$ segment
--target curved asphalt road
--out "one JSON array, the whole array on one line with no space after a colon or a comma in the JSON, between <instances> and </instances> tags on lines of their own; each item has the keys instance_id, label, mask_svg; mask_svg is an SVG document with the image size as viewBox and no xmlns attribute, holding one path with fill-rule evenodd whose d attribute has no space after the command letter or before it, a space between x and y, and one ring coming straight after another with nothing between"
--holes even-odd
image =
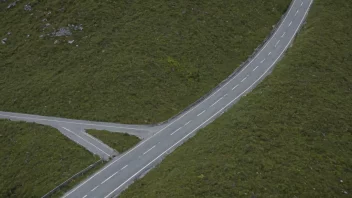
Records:
<instances>
[{"instance_id":1,"label":"curved asphalt road","mask_svg":"<svg viewBox=\"0 0 352 198\"><path fill-rule=\"evenodd\" d=\"M313 0L294 0L284 19L276 31L252 60L235 76L200 103L163 127L162 129L143 141L131 150L115 159L98 172L64 195L64 197L87 198L94 197L101 198L105 198L117 196L123 190L157 164L167 155L193 135L198 130L211 122L252 89L267 75L289 46L300 28L308 12Z\"/></svg>"}]
</instances>

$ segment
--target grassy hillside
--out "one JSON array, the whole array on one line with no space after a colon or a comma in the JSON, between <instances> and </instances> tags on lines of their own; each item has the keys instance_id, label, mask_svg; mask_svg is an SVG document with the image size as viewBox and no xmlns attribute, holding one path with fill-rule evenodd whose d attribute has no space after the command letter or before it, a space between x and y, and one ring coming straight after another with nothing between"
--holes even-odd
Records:
<instances>
[{"instance_id":1,"label":"grassy hillside","mask_svg":"<svg viewBox=\"0 0 352 198\"><path fill-rule=\"evenodd\" d=\"M124 133L125 134L117 133L113 133L108 131L94 130L87 130L87 134L88 133L92 135L102 141L107 145L114 149L120 153L122 153L126 151L136 145L140 140L138 137Z\"/></svg>"},{"instance_id":2,"label":"grassy hillside","mask_svg":"<svg viewBox=\"0 0 352 198\"><path fill-rule=\"evenodd\" d=\"M52 128L36 124L32 124L21 122L13 122L5 120L0 120L0 165L1 169L0 174L0 197L40 197L42 196L73 175L98 160L98 158L94 156L82 147L76 144L61 134L56 130Z\"/></svg>"},{"instance_id":3,"label":"grassy hillside","mask_svg":"<svg viewBox=\"0 0 352 198\"><path fill-rule=\"evenodd\" d=\"M200 1L180 0L176 1L154 0L83 1L57 0L41 0L19 1L13 7L9 6L15 0L1 0L0 8L0 110L5 111L21 112L81 119L99 120L128 123L151 123L163 121L174 115L202 96L224 79L250 55L269 33L286 9L291 0L249 1L245 0L225 1L212 0Z\"/></svg>"},{"instance_id":4,"label":"grassy hillside","mask_svg":"<svg viewBox=\"0 0 352 198\"><path fill-rule=\"evenodd\" d=\"M270 76L253 91L232 108L165 159L160 165L130 187L122 194L121 198L142 197L294 197L349 197L352 193L352 79L352 11L352 1L338 0L316 0L304 28L288 53Z\"/></svg>"}]
</instances>

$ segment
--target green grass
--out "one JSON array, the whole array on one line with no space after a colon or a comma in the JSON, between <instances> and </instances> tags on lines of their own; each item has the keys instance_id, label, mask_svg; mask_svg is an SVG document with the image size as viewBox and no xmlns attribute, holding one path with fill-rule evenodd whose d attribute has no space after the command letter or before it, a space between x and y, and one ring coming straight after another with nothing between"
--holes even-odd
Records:
<instances>
[{"instance_id":1,"label":"green grass","mask_svg":"<svg viewBox=\"0 0 352 198\"><path fill-rule=\"evenodd\" d=\"M98 160L98 157L94 156L82 147L76 144L67 138L55 129L49 127L36 124L32 124L21 122L14 122L6 120L0 120L0 165L1 169L0 174L0 197L40 197L42 196L73 175Z\"/></svg>"},{"instance_id":2,"label":"green grass","mask_svg":"<svg viewBox=\"0 0 352 198\"><path fill-rule=\"evenodd\" d=\"M87 132L100 140L106 144L120 153L122 153L126 151L136 145L140 140L138 137L124 133L115 133L103 130L87 130Z\"/></svg>"},{"instance_id":3,"label":"green grass","mask_svg":"<svg viewBox=\"0 0 352 198\"><path fill-rule=\"evenodd\" d=\"M349 197L352 193L352 75L352 1L338 0L315 0L306 25L289 51L270 76L253 91L231 109L209 126L199 131L197 135L171 154L156 168L150 171L146 176L129 187L120 197L124 198L141 197L293 197Z\"/></svg>"},{"instance_id":4,"label":"green grass","mask_svg":"<svg viewBox=\"0 0 352 198\"><path fill-rule=\"evenodd\" d=\"M8 38L6 45L0 44L0 110L82 119L128 123L153 123L166 120L180 111L209 91L224 79L250 55L269 33L286 9L291 0L261 0L254 1L242 0L224 1L214 0L198 1L180 0L176 1L154 0L85 1L53 0L18 1L16 6L10 9L5 9L11 1L0 2L0 39ZM72 35L67 37L51 37L46 35L61 27L67 27L69 24L82 24L84 31L72 30ZM24 11L24 5L28 2L32 3L32 11ZM74 44L68 44L68 40L74 40Z\"/></svg>"}]
</instances>

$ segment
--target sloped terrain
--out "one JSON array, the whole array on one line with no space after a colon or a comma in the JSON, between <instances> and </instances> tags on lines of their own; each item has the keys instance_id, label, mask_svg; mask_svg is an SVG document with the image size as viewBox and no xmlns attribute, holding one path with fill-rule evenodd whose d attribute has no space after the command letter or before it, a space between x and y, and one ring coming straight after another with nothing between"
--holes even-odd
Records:
<instances>
[{"instance_id":1,"label":"sloped terrain","mask_svg":"<svg viewBox=\"0 0 352 198\"><path fill-rule=\"evenodd\" d=\"M180 111L209 91L241 64L266 37L289 5L290 0L245 1L247 0L225 1L208 0L204 1L124 0L114 1L30 0L32 1L2 0L0 4L0 110L80 119L130 123L153 123L166 120Z\"/></svg>"},{"instance_id":2,"label":"sloped terrain","mask_svg":"<svg viewBox=\"0 0 352 198\"><path fill-rule=\"evenodd\" d=\"M306 24L291 49L270 75L252 92L245 97L231 109L172 153L156 168L128 188L120 197L124 198L139 197L248 197L349 197L352 192L352 86L352 34L350 22L352 21L352 1L336 0L315 0Z\"/></svg>"}]
</instances>

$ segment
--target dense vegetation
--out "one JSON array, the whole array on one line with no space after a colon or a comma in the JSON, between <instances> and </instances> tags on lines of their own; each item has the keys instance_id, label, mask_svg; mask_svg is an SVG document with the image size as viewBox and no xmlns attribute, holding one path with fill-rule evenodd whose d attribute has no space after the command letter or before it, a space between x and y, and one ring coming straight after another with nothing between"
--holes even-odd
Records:
<instances>
[{"instance_id":1,"label":"dense vegetation","mask_svg":"<svg viewBox=\"0 0 352 198\"><path fill-rule=\"evenodd\" d=\"M98 157L94 156L82 147L71 141L55 129L49 127L36 124L32 124L21 122L13 122L5 120L0 120L0 165L1 169L0 174L0 197L40 197L42 196L73 175L98 160Z\"/></svg>"},{"instance_id":2,"label":"dense vegetation","mask_svg":"<svg viewBox=\"0 0 352 198\"><path fill-rule=\"evenodd\" d=\"M115 133L107 131L97 130L87 130L87 132L105 143L107 145L114 149L120 153L122 153L126 151L136 145L140 140L138 137L124 133Z\"/></svg>"},{"instance_id":3,"label":"dense vegetation","mask_svg":"<svg viewBox=\"0 0 352 198\"><path fill-rule=\"evenodd\" d=\"M269 33L287 8L291 0L264 0L250 1L246 0L226 1L212 0L198 1L180 0L176 1L154 0L83 1L61 0L41 0L19 1L12 8L7 8L14 0L1 0L0 5L0 38L5 44L0 43L0 110L83 119L130 123L153 123L166 120L183 109L209 91L226 77L247 58Z\"/></svg>"},{"instance_id":4,"label":"dense vegetation","mask_svg":"<svg viewBox=\"0 0 352 198\"><path fill-rule=\"evenodd\" d=\"M315 0L306 25L285 57L268 78L230 110L187 142L164 160L160 165L134 184L123 193L121 198L142 197L294 197L348 197L352 192L352 74L352 11L352 1L340 0Z\"/></svg>"}]
</instances>

